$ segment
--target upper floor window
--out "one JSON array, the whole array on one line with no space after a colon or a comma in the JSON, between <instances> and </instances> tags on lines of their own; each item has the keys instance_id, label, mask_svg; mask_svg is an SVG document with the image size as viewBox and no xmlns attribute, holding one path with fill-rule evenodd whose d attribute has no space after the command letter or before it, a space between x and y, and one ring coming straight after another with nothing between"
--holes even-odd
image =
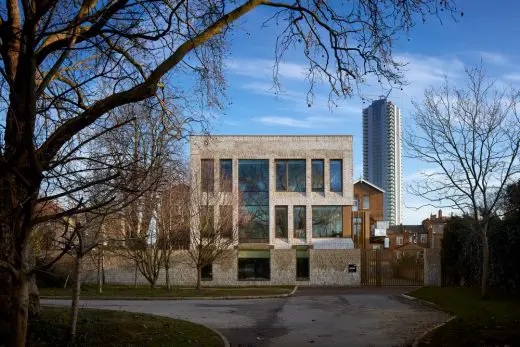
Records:
<instances>
[{"instance_id":1,"label":"upper floor window","mask_svg":"<svg viewBox=\"0 0 520 347\"><path fill-rule=\"evenodd\" d=\"M312 175L311 173L312 181L312 191L317 192L323 192L324 190L324 160L320 160L318 159L316 160L312 160Z\"/></svg>"},{"instance_id":2,"label":"upper floor window","mask_svg":"<svg viewBox=\"0 0 520 347\"><path fill-rule=\"evenodd\" d=\"M354 211L358 211L359 209L359 200L357 195L355 196L354 197L354 204L352 210Z\"/></svg>"},{"instance_id":3,"label":"upper floor window","mask_svg":"<svg viewBox=\"0 0 520 347\"><path fill-rule=\"evenodd\" d=\"M306 188L306 167L305 160L275 160L276 168L276 187L277 191L305 192Z\"/></svg>"},{"instance_id":4,"label":"upper floor window","mask_svg":"<svg viewBox=\"0 0 520 347\"><path fill-rule=\"evenodd\" d=\"M232 189L232 160L230 159L223 159L221 160L220 161L220 187L221 191L226 192L230 192Z\"/></svg>"},{"instance_id":5,"label":"upper floor window","mask_svg":"<svg viewBox=\"0 0 520 347\"><path fill-rule=\"evenodd\" d=\"M421 234L420 237L420 242L423 243L427 243L427 234Z\"/></svg>"},{"instance_id":6,"label":"upper floor window","mask_svg":"<svg viewBox=\"0 0 520 347\"><path fill-rule=\"evenodd\" d=\"M342 160L340 159L336 159L334 160L330 160L330 191L333 192L342 192L343 189L342 184Z\"/></svg>"},{"instance_id":7,"label":"upper floor window","mask_svg":"<svg viewBox=\"0 0 520 347\"><path fill-rule=\"evenodd\" d=\"M201 188L203 192L213 192L214 190L214 160L212 159L202 159L201 162Z\"/></svg>"},{"instance_id":8,"label":"upper floor window","mask_svg":"<svg viewBox=\"0 0 520 347\"><path fill-rule=\"evenodd\" d=\"M363 209L370 209L370 201L369 194L363 194Z\"/></svg>"},{"instance_id":9,"label":"upper floor window","mask_svg":"<svg viewBox=\"0 0 520 347\"><path fill-rule=\"evenodd\" d=\"M396 236L396 244L399 245L403 245L403 238L402 236L398 236L397 238Z\"/></svg>"},{"instance_id":10,"label":"upper floor window","mask_svg":"<svg viewBox=\"0 0 520 347\"><path fill-rule=\"evenodd\" d=\"M279 238L287 238L288 236L288 210L287 206L276 206L275 209L276 232L276 237Z\"/></svg>"}]
</instances>

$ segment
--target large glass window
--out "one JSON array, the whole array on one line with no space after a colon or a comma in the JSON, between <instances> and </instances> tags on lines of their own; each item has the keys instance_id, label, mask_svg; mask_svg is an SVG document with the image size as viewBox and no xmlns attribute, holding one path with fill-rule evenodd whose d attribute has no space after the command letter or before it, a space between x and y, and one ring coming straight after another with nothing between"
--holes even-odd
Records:
<instances>
[{"instance_id":1,"label":"large glass window","mask_svg":"<svg viewBox=\"0 0 520 347\"><path fill-rule=\"evenodd\" d=\"M297 238L305 239L306 237L306 207L304 206L294 206L293 214L294 224L294 237Z\"/></svg>"},{"instance_id":2,"label":"large glass window","mask_svg":"<svg viewBox=\"0 0 520 347\"><path fill-rule=\"evenodd\" d=\"M309 261L309 251L307 250L298 250L297 248L296 253L296 279L299 280L309 280L309 274L310 270Z\"/></svg>"},{"instance_id":3,"label":"large glass window","mask_svg":"<svg viewBox=\"0 0 520 347\"><path fill-rule=\"evenodd\" d=\"M270 280L270 250L240 250L238 256L238 280Z\"/></svg>"},{"instance_id":4,"label":"large glass window","mask_svg":"<svg viewBox=\"0 0 520 347\"><path fill-rule=\"evenodd\" d=\"M312 235L314 238L327 237L337 237L342 235L343 224L342 211L342 206L312 206Z\"/></svg>"},{"instance_id":5,"label":"large glass window","mask_svg":"<svg viewBox=\"0 0 520 347\"><path fill-rule=\"evenodd\" d=\"M220 161L220 187L221 191L226 192L230 192L232 189L232 160L230 159L223 159L221 160Z\"/></svg>"},{"instance_id":6,"label":"large glass window","mask_svg":"<svg viewBox=\"0 0 520 347\"><path fill-rule=\"evenodd\" d=\"M330 160L330 191L333 192L342 192L343 189L342 184L342 160L338 159L336 160Z\"/></svg>"},{"instance_id":7,"label":"large glass window","mask_svg":"<svg viewBox=\"0 0 520 347\"><path fill-rule=\"evenodd\" d=\"M275 209L276 232L276 234L275 234L277 238L287 238L288 236L288 207L286 206L276 206Z\"/></svg>"},{"instance_id":8,"label":"large glass window","mask_svg":"<svg viewBox=\"0 0 520 347\"><path fill-rule=\"evenodd\" d=\"M269 242L269 164L268 160L239 160L239 180L240 202L241 206L239 220L239 242Z\"/></svg>"},{"instance_id":9,"label":"large glass window","mask_svg":"<svg viewBox=\"0 0 520 347\"><path fill-rule=\"evenodd\" d=\"M306 188L306 165L305 160L275 160L276 172L276 187L277 191L305 192Z\"/></svg>"},{"instance_id":10,"label":"large glass window","mask_svg":"<svg viewBox=\"0 0 520 347\"><path fill-rule=\"evenodd\" d=\"M324 190L324 160L312 160L312 191L317 192L323 192Z\"/></svg>"},{"instance_id":11,"label":"large glass window","mask_svg":"<svg viewBox=\"0 0 520 347\"><path fill-rule=\"evenodd\" d=\"M219 208L219 224L221 228L221 235L222 237L231 238L233 237L233 215L232 217L233 210L231 205L220 205Z\"/></svg>"},{"instance_id":12,"label":"large glass window","mask_svg":"<svg viewBox=\"0 0 520 347\"><path fill-rule=\"evenodd\" d=\"M214 190L214 160L212 159L202 159L201 162L201 190L204 192L213 192Z\"/></svg>"}]
</instances>

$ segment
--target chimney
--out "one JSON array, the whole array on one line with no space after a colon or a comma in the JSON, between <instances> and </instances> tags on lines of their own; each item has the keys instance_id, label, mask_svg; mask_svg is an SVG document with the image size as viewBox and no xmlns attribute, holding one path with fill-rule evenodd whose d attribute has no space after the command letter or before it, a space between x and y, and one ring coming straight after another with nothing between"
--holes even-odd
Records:
<instances>
[{"instance_id":1,"label":"chimney","mask_svg":"<svg viewBox=\"0 0 520 347\"><path fill-rule=\"evenodd\" d=\"M439 209L438 214L438 218L441 219L442 217L442 211L443 210Z\"/></svg>"}]
</instances>

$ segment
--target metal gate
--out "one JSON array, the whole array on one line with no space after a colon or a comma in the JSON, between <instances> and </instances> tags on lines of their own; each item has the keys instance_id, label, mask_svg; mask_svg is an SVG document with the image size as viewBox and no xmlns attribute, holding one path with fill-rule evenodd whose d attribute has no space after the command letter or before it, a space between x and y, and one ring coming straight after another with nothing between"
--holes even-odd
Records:
<instances>
[{"instance_id":1,"label":"metal gate","mask_svg":"<svg viewBox=\"0 0 520 347\"><path fill-rule=\"evenodd\" d=\"M419 249L407 250L376 249L372 250L363 249L361 255L361 284L364 286L414 286L423 285L424 281L424 251Z\"/></svg>"}]
</instances>

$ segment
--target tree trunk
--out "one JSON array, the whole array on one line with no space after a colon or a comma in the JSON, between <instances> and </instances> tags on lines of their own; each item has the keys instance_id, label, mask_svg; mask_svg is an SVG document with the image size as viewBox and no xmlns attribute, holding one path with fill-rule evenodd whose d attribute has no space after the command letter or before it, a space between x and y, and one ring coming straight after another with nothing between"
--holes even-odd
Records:
<instances>
[{"instance_id":1,"label":"tree trunk","mask_svg":"<svg viewBox=\"0 0 520 347\"><path fill-rule=\"evenodd\" d=\"M197 266L197 280L196 289L199 290L201 289L201 267L199 266Z\"/></svg>"},{"instance_id":2,"label":"tree trunk","mask_svg":"<svg viewBox=\"0 0 520 347\"><path fill-rule=\"evenodd\" d=\"M75 259L74 268L74 284L73 288L71 309L70 316L70 322L67 342L71 343L74 341L76 330L78 314L79 301L81 284L82 257L83 256L76 255Z\"/></svg>"},{"instance_id":3,"label":"tree trunk","mask_svg":"<svg viewBox=\"0 0 520 347\"><path fill-rule=\"evenodd\" d=\"M488 282L489 276L490 258L489 245L487 232L486 228L483 232L482 236L483 244L482 242L483 250L483 259L482 270L481 289L481 293L482 299L488 299Z\"/></svg>"},{"instance_id":4,"label":"tree trunk","mask_svg":"<svg viewBox=\"0 0 520 347\"><path fill-rule=\"evenodd\" d=\"M101 249L100 248L98 259L98 271L97 275L98 289L99 294L102 294L103 288L102 289L103 282L103 278L102 280L103 274L102 275L103 267L103 262L102 257L103 257Z\"/></svg>"},{"instance_id":5,"label":"tree trunk","mask_svg":"<svg viewBox=\"0 0 520 347\"><path fill-rule=\"evenodd\" d=\"M170 266L168 261L165 261L165 277L167 290L171 290L171 286L169 272Z\"/></svg>"},{"instance_id":6,"label":"tree trunk","mask_svg":"<svg viewBox=\"0 0 520 347\"><path fill-rule=\"evenodd\" d=\"M136 261L135 265L134 278L134 286L137 287L137 282L138 266Z\"/></svg>"},{"instance_id":7,"label":"tree trunk","mask_svg":"<svg viewBox=\"0 0 520 347\"><path fill-rule=\"evenodd\" d=\"M39 293L38 288L36 282L36 276L32 274L29 279L29 316L39 316L40 314L40 310Z\"/></svg>"},{"instance_id":8,"label":"tree trunk","mask_svg":"<svg viewBox=\"0 0 520 347\"><path fill-rule=\"evenodd\" d=\"M29 294L29 279L23 274L17 279L13 279L13 284L11 289L12 319L11 323L12 325L10 346L17 347L24 347L26 343L26 337L28 318Z\"/></svg>"}]
</instances>

